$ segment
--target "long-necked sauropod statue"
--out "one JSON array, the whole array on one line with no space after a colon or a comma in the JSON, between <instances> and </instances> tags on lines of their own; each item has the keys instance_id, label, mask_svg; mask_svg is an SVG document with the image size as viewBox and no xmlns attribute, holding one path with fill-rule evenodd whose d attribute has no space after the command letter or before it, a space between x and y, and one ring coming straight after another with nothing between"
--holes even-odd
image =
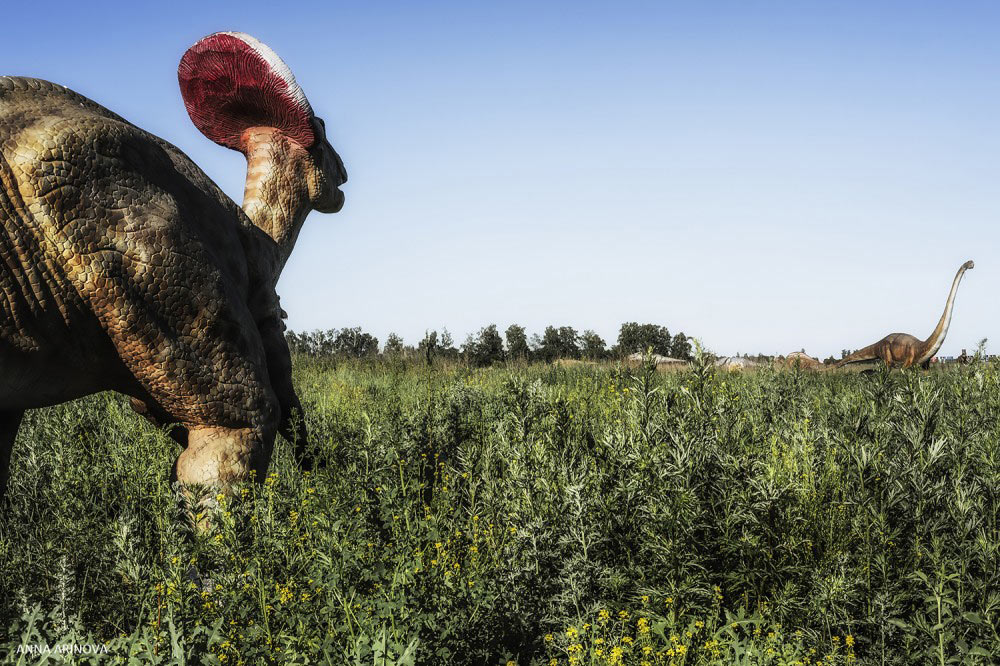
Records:
<instances>
[{"instance_id":1,"label":"long-necked sauropod statue","mask_svg":"<svg viewBox=\"0 0 1000 666\"><path fill-rule=\"evenodd\" d=\"M974 268L974 262L969 260L960 267L954 278L944 311L936 327L927 340L920 340L912 335L901 333L893 333L875 343L853 353L836 363L835 367L840 367L852 363L870 361L881 359L889 366L898 366L905 368L915 365L928 366L931 358L937 353L943 343L950 325L957 290L964 274L968 270Z\"/></svg>"},{"instance_id":2,"label":"long-necked sauropod statue","mask_svg":"<svg viewBox=\"0 0 1000 666\"><path fill-rule=\"evenodd\" d=\"M181 483L227 484L266 474L276 432L304 444L305 428L291 415L300 405L291 382L291 364L275 285L309 211L334 212L341 210L346 170L289 69L268 46L243 33L216 33L201 40L185 53L177 70L184 103L193 122L209 139L245 154L248 164L243 208L232 201L179 149L60 85L33 79L0 76L0 497L7 486L11 449L24 411L111 389L131 396L134 407L155 422L179 422L178 438L185 446L174 467Z\"/></svg>"}]
</instances>

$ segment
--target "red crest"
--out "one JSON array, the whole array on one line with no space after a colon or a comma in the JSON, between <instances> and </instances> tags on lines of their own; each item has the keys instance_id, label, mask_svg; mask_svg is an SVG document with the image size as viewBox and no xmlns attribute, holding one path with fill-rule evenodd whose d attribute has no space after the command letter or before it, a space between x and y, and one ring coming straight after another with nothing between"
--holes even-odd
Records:
<instances>
[{"instance_id":1,"label":"red crest","mask_svg":"<svg viewBox=\"0 0 1000 666\"><path fill-rule=\"evenodd\" d=\"M178 68L178 78L185 106L193 123L208 139L227 147L241 151L241 136L246 129L260 126L275 127L307 149L315 142L311 107L287 65L268 47L249 35L235 32L220 32L208 36L199 41L184 54Z\"/></svg>"}]
</instances>

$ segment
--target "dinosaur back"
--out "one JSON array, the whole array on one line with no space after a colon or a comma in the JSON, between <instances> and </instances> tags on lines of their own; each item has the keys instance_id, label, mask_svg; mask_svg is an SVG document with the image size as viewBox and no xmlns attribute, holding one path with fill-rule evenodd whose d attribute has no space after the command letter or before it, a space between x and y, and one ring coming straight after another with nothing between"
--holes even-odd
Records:
<instances>
[{"instance_id":1,"label":"dinosaur back","mask_svg":"<svg viewBox=\"0 0 1000 666\"><path fill-rule=\"evenodd\" d=\"M181 151L86 98L63 87L43 81L0 77L0 287L0 362L19 358L57 355L86 372L104 355L99 339L109 340L128 368L186 358L201 363L212 354L201 346L232 337L232 330L254 325L246 306L251 286L246 252L254 229L239 209Z\"/></svg>"}]
</instances>

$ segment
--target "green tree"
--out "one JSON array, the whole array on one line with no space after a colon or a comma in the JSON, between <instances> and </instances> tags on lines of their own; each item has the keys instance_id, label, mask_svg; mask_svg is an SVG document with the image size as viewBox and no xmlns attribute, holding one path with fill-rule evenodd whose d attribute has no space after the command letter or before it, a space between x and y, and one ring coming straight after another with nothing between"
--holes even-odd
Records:
<instances>
[{"instance_id":1,"label":"green tree","mask_svg":"<svg viewBox=\"0 0 1000 666\"><path fill-rule=\"evenodd\" d=\"M434 357L438 355L439 351L438 333L435 329L434 331L425 331L425 335L418 346L418 350L424 358L427 365L432 365Z\"/></svg>"},{"instance_id":2,"label":"green tree","mask_svg":"<svg viewBox=\"0 0 1000 666\"><path fill-rule=\"evenodd\" d=\"M526 333L524 328L516 324L512 324L507 328L505 332L507 356L511 359L529 359L531 352L528 343Z\"/></svg>"},{"instance_id":3,"label":"green tree","mask_svg":"<svg viewBox=\"0 0 1000 666\"><path fill-rule=\"evenodd\" d=\"M455 347L453 339L451 334L446 327L444 327L440 336L439 349L439 354L443 357L453 359L457 358L459 354L459 350Z\"/></svg>"},{"instance_id":4,"label":"green tree","mask_svg":"<svg viewBox=\"0 0 1000 666\"><path fill-rule=\"evenodd\" d=\"M431 365L435 357L453 359L458 357L459 351L454 345L453 339L447 328L443 328L440 334L435 330L425 332L425 335L417 347L418 351L424 358L427 364Z\"/></svg>"},{"instance_id":5,"label":"green tree","mask_svg":"<svg viewBox=\"0 0 1000 666\"><path fill-rule=\"evenodd\" d=\"M383 354L387 356L401 356L404 350L404 343L402 338L394 332L388 334L383 350Z\"/></svg>"},{"instance_id":6,"label":"green tree","mask_svg":"<svg viewBox=\"0 0 1000 666\"><path fill-rule=\"evenodd\" d=\"M680 359L689 361L693 359L692 347L688 338L682 331L673 337L670 349L669 356Z\"/></svg>"},{"instance_id":7,"label":"green tree","mask_svg":"<svg viewBox=\"0 0 1000 666\"><path fill-rule=\"evenodd\" d=\"M291 330L285 331L285 340L291 354L309 354L308 343L308 338L306 334L301 334Z\"/></svg>"},{"instance_id":8,"label":"green tree","mask_svg":"<svg viewBox=\"0 0 1000 666\"><path fill-rule=\"evenodd\" d=\"M580 354L578 333L572 327L566 326L559 327L547 326L540 340L538 354L545 362L551 362L560 358L579 358Z\"/></svg>"},{"instance_id":9,"label":"green tree","mask_svg":"<svg viewBox=\"0 0 1000 666\"><path fill-rule=\"evenodd\" d=\"M379 346L378 339L370 334L365 332L359 327L340 329L333 343L335 353L342 356L352 358L362 358L377 355Z\"/></svg>"},{"instance_id":10,"label":"green tree","mask_svg":"<svg viewBox=\"0 0 1000 666\"><path fill-rule=\"evenodd\" d=\"M625 356L634 353L645 353L647 349L652 348L653 353L665 356L671 355L673 341L667 328L654 324L640 324L636 322L627 322L621 326L615 350L619 356Z\"/></svg>"},{"instance_id":11,"label":"green tree","mask_svg":"<svg viewBox=\"0 0 1000 666\"><path fill-rule=\"evenodd\" d=\"M494 323L481 329L475 336L470 334L463 346L462 353L468 362L479 367L485 367L504 360L503 341Z\"/></svg>"},{"instance_id":12,"label":"green tree","mask_svg":"<svg viewBox=\"0 0 1000 666\"><path fill-rule=\"evenodd\" d=\"M337 352L335 342L339 332L336 328L327 330L316 330L306 333L287 332L285 337L291 352L315 356L332 356Z\"/></svg>"},{"instance_id":13,"label":"green tree","mask_svg":"<svg viewBox=\"0 0 1000 666\"><path fill-rule=\"evenodd\" d=\"M550 363L558 357L558 348L559 342L557 328L547 325L541 337L535 336L536 356L545 362Z\"/></svg>"},{"instance_id":14,"label":"green tree","mask_svg":"<svg viewBox=\"0 0 1000 666\"><path fill-rule=\"evenodd\" d=\"M984 337L978 342L976 350L974 354L974 360L979 361L987 358L986 354L986 350L988 342L988 338Z\"/></svg>"},{"instance_id":15,"label":"green tree","mask_svg":"<svg viewBox=\"0 0 1000 666\"><path fill-rule=\"evenodd\" d=\"M606 342L595 332L589 329L584 331L580 337L580 346L582 356L590 360L600 360L606 357L607 353Z\"/></svg>"}]
</instances>

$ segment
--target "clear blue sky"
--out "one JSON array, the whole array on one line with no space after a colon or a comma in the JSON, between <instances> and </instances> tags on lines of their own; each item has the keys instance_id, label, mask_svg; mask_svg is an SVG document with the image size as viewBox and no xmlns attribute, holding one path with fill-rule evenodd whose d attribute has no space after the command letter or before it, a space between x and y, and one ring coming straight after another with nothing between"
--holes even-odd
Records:
<instances>
[{"instance_id":1,"label":"clear blue sky","mask_svg":"<svg viewBox=\"0 0 1000 666\"><path fill-rule=\"evenodd\" d=\"M518 323L537 333L550 324L596 329L611 344L622 321L655 322L696 335L717 353L806 351L820 356L866 345L895 330L926 337L938 319L954 272L966 258L977 261L959 293L952 329L941 353L952 354L986 336L1000 345L1000 5L992 2L495 2L168 2L6 3L0 72L41 77L67 85L179 146L239 202L242 196L244 158L202 139L186 117L177 88L175 66L186 47L216 30L244 30L272 46L294 71L349 169L344 212L310 217L278 288L294 329L361 326L383 339L392 330L414 344L427 329L447 326L459 342L482 325Z\"/></svg>"}]
</instances>

